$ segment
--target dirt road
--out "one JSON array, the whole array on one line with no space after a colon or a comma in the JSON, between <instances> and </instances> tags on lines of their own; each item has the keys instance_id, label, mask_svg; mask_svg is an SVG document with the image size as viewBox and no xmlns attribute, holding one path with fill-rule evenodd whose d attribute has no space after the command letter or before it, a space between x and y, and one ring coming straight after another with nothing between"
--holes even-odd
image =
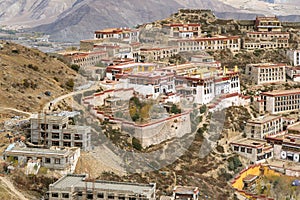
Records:
<instances>
[{"instance_id":1,"label":"dirt road","mask_svg":"<svg viewBox=\"0 0 300 200\"><path fill-rule=\"evenodd\" d=\"M17 190L9 179L5 177L1 177L0 175L0 180L2 184L9 188L11 195L21 200L30 200L26 198L22 193Z\"/></svg>"}]
</instances>

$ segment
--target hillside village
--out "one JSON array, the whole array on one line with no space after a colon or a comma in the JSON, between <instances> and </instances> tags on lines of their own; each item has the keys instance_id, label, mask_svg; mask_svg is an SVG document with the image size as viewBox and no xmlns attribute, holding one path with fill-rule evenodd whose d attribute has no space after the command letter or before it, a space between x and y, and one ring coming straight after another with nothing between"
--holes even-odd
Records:
<instances>
[{"instance_id":1,"label":"hillside village","mask_svg":"<svg viewBox=\"0 0 300 200\"><path fill-rule=\"evenodd\" d=\"M17 194L16 199L33 199L33 196L50 200L67 199L122 199L126 200L149 199L194 199L256 199L260 200L283 199L299 199L300 153L300 120L299 116L300 100L300 23L281 22L276 16L262 17L258 16L254 19L237 21L217 19L210 10L196 10L182 9L166 19L132 28L120 27L94 31L94 38L80 41L80 48L58 52L51 57L69 64L65 74L71 74L73 83L59 86L66 89L57 93L53 87L48 89L38 111L23 110L21 105L13 109L10 104L1 107L1 132L4 141L1 147L3 151L3 179L11 179L22 193L26 191L25 185L31 185L31 190L23 197ZM7 51L4 41L0 51ZM10 49L12 53L19 54L16 49ZM56 82L64 82L64 75ZM40 189L35 188L35 183L40 183Z\"/></svg>"}]
</instances>

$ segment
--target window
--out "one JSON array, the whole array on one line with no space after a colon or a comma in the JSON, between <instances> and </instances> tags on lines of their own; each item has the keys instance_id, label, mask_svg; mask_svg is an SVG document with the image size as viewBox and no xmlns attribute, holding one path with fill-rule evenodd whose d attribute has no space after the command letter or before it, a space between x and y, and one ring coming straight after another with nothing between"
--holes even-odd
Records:
<instances>
[{"instance_id":1,"label":"window","mask_svg":"<svg viewBox=\"0 0 300 200\"><path fill-rule=\"evenodd\" d=\"M52 193L52 195L50 196L58 198L59 194L58 196L58 193Z\"/></svg>"},{"instance_id":2,"label":"window","mask_svg":"<svg viewBox=\"0 0 300 200\"><path fill-rule=\"evenodd\" d=\"M257 153L260 154L258 153L262 153L262 149L257 149Z\"/></svg>"},{"instance_id":3,"label":"window","mask_svg":"<svg viewBox=\"0 0 300 200\"><path fill-rule=\"evenodd\" d=\"M62 198L69 198L69 193L62 193Z\"/></svg>"},{"instance_id":4,"label":"window","mask_svg":"<svg viewBox=\"0 0 300 200\"><path fill-rule=\"evenodd\" d=\"M59 146L59 141L52 141L52 146Z\"/></svg>"},{"instance_id":5,"label":"window","mask_svg":"<svg viewBox=\"0 0 300 200\"><path fill-rule=\"evenodd\" d=\"M239 146L234 146L234 151L239 151Z\"/></svg>"},{"instance_id":6,"label":"window","mask_svg":"<svg viewBox=\"0 0 300 200\"><path fill-rule=\"evenodd\" d=\"M51 163L51 159L49 158L45 158L45 163Z\"/></svg>"},{"instance_id":7,"label":"window","mask_svg":"<svg viewBox=\"0 0 300 200\"><path fill-rule=\"evenodd\" d=\"M58 128L59 130L59 125L57 124L53 124L52 128L57 130Z\"/></svg>"},{"instance_id":8,"label":"window","mask_svg":"<svg viewBox=\"0 0 300 200\"><path fill-rule=\"evenodd\" d=\"M114 194L113 193L109 193L108 195L108 199L114 199Z\"/></svg>"},{"instance_id":9,"label":"window","mask_svg":"<svg viewBox=\"0 0 300 200\"><path fill-rule=\"evenodd\" d=\"M71 134L63 134L63 139L71 139Z\"/></svg>"},{"instance_id":10,"label":"window","mask_svg":"<svg viewBox=\"0 0 300 200\"><path fill-rule=\"evenodd\" d=\"M59 139L59 135L61 134L57 133L52 133L52 139Z\"/></svg>"},{"instance_id":11,"label":"window","mask_svg":"<svg viewBox=\"0 0 300 200\"><path fill-rule=\"evenodd\" d=\"M55 159L55 164L60 164L60 159L58 158Z\"/></svg>"},{"instance_id":12,"label":"window","mask_svg":"<svg viewBox=\"0 0 300 200\"><path fill-rule=\"evenodd\" d=\"M241 152L245 152L245 147L241 147Z\"/></svg>"},{"instance_id":13,"label":"window","mask_svg":"<svg viewBox=\"0 0 300 200\"><path fill-rule=\"evenodd\" d=\"M104 193L98 193L97 196L97 198L104 198Z\"/></svg>"},{"instance_id":14,"label":"window","mask_svg":"<svg viewBox=\"0 0 300 200\"><path fill-rule=\"evenodd\" d=\"M93 199L93 194L89 194L91 193L87 194L87 199Z\"/></svg>"},{"instance_id":15,"label":"window","mask_svg":"<svg viewBox=\"0 0 300 200\"><path fill-rule=\"evenodd\" d=\"M247 148L247 153L252 154L252 149L251 148Z\"/></svg>"}]
</instances>

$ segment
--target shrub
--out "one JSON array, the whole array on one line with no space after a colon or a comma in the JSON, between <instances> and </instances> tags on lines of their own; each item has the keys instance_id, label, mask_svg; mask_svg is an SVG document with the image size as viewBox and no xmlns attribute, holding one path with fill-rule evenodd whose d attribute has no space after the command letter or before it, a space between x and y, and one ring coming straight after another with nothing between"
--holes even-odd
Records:
<instances>
[{"instance_id":1,"label":"shrub","mask_svg":"<svg viewBox=\"0 0 300 200\"><path fill-rule=\"evenodd\" d=\"M177 114L181 113L181 109L178 108L177 105L173 104L170 111L172 113Z\"/></svg>"},{"instance_id":2,"label":"shrub","mask_svg":"<svg viewBox=\"0 0 300 200\"><path fill-rule=\"evenodd\" d=\"M52 78L57 82L59 82L59 79L56 77Z\"/></svg>"},{"instance_id":3,"label":"shrub","mask_svg":"<svg viewBox=\"0 0 300 200\"><path fill-rule=\"evenodd\" d=\"M141 149L142 151L142 146L140 142L137 138L133 137L132 140L133 149L134 147L135 149L140 151Z\"/></svg>"},{"instance_id":4,"label":"shrub","mask_svg":"<svg viewBox=\"0 0 300 200\"><path fill-rule=\"evenodd\" d=\"M74 70L74 71L78 72L80 68L80 66L75 64L73 64L69 67L72 67L70 68Z\"/></svg>"},{"instance_id":5,"label":"shrub","mask_svg":"<svg viewBox=\"0 0 300 200\"><path fill-rule=\"evenodd\" d=\"M206 105L202 105L200 108L200 113L202 114L206 112L207 108L207 106Z\"/></svg>"},{"instance_id":6,"label":"shrub","mask_svg":"<svg viewBox=\"0 0 300 200\"><path fill-rule=\"evenodd\" d=\"M27 67L35 71L39 71L39 68L38 67L31 64L28 64Z\"/></svg>"},{"instance_id":7,"label":"shrub","mask_svg":"<svg viewBox=\"0 0 300 200\"><path fill-rule=\"evenodd\" d=\"M66 89L72 90L74 87L74 80L73 79L69 79L65 84L65 86L68 88Z\"/></svg>"},{"instance_id":8,"label":"shrub","mask_svg":"<svg viewBox=\"0 0 300 200\"><path fill-rule=\"evenodd\" d=\"M135 122L140 118L139 114L137 112L132 116L132 120Z\"/></svg>"}]
</instances>

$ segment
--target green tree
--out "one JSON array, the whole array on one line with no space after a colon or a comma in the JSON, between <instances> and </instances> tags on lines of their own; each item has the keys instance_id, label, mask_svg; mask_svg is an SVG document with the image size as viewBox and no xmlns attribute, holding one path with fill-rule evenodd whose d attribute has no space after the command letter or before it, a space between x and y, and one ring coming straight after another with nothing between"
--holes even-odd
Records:
<instances>
[{"instance_id":1,"label":"green tree","mask_svg":"<svg viewBox=\"0 0 300 200\"><path fill-rule=\"evenodd\" d=\"M207 106L205 104L201 106L200 109L200 113L202 114L206 112L207 108Z\"/></svg>"},{"instance_id":2,"label":"green tree","mask_svg":"<svg viewBox=\"0 0 300 200\"><path fill-rule=\"evenodd\" d=\"M140 142L137 138L133 137L132 140L133 149L134 147L135 149L140 151L141 149L142 151L142 146Z\"/></svg>"},{"instance_id":3,"label":"green tree","mask_svg":"<svg viewBox=\"0 0 300 200\"><path fill-rule=\"evenodd\" d=\"M69 67L72 67L70 68L74 70L74 71L78 72L80 68L80 66L75 64L73 64Z\"/></svg>"}]
</instances>

